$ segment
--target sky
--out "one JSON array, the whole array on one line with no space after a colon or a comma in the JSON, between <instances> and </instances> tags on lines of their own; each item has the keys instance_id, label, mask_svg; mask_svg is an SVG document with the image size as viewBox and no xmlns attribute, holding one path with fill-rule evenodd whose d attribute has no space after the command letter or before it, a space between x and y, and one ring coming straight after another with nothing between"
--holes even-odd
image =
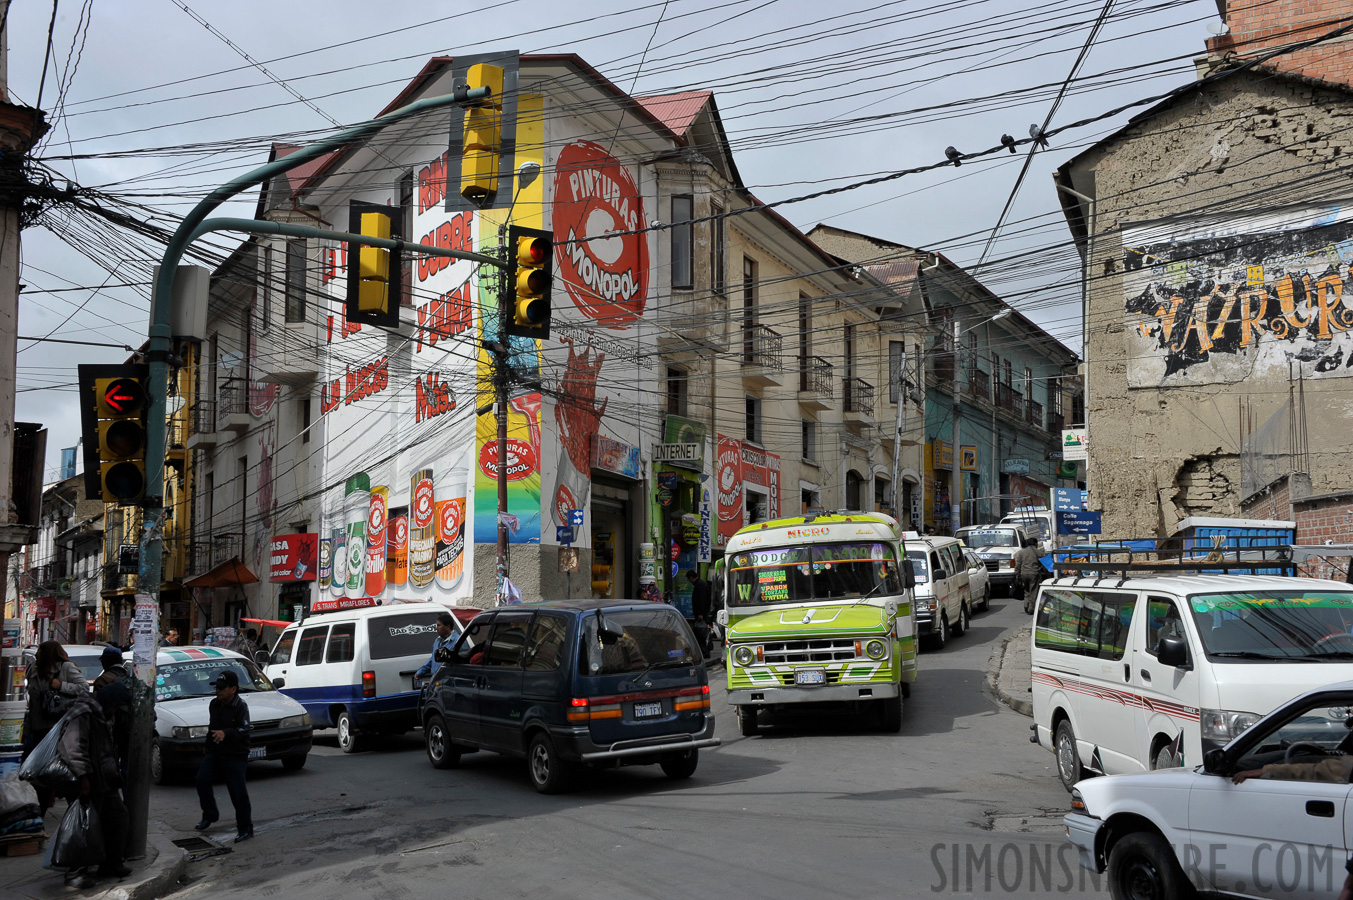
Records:
<instances>
[{"instance_id":1,"label":"sky","mask_svg":"<svg viewBox=\"0 0 1353 900\"><path fill-rule=\"evenodd\" d=\"M15 0L5 24L10 100L43 108L53 126L35 155L58 188L70 181L93 202L169 228L211 189L263 163L273 139L303 143L378 113L430 57L498 50L575 53L631 95L712 89L745 186L764 202L785 200L945 160L946 146L967 154L999 147L1001 134L1027 139L1031 122L1061 129L1190 82L1217 12L1215 0L1113 0L1099 28L1106 0L839 0L830 4L800 0L597 0L568 4L530 0L460 3L150 0ZM820 222L945 254L1073 350L1080 348L1079 265L1049 176L1062 163L1120 127L1137 108L1066 130L1035 154L1012 201L1027 147L777 208L804 232ZM48 426L48 479L56 478L61 448L76 445L80 429L74 389L77 362L120 362L146 338L150 268L164 246L60 205L46 211L23 234L19 335L119 345L107 347L20 340L16 418ZM220 215L253 216L254 193L219 211Z\"/></svg>"}]
</instances>

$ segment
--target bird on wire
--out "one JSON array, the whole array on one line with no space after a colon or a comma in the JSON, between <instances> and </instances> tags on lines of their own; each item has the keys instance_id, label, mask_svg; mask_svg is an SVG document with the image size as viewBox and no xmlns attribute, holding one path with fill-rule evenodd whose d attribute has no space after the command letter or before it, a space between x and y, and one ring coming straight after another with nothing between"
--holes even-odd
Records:
<instances>
[{"instance_id":1,"label":"bird on wire","mask_svg":"<svg viewBox=\"0 0 1353 900\"><path fill-rule=\"evenodd\" d=\"M1036 124L1031 124L1029 130L1029 134L1040 149L1048 149L1049 145L1048 141L1043 132L1042 128Z\"/></svg>"},{"instance_id":2,"label":"bird on wire","mask_svg":"<svg viewBox=\"0 0 1353 900\"><path fill-rule=\"evenodd\" d=\"M945 150L946 158L956 167L961 166L961 161L962 155L954 146L948 146Z\"/></svg>"},{"instance_id":3,"label":"bird on wire","mask_svg":"<svg viewBox=\"0 0 1353 900\"><path fill-rule=\"evenodd\" d=\"M1009 150L1011 154L1016 153L1016 143L1014 138L1008 134L1001 134L1000 143Z\"/></svg>"}]
</instances>

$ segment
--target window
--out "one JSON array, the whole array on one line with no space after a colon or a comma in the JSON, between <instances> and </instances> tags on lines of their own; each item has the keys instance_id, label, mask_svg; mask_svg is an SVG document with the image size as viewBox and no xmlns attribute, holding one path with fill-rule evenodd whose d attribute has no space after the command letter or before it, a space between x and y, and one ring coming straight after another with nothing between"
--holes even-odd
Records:
<instances>
[{"instance_id":1,"label":"window","mask_svg":"<svg viewBox=\"0 0 1353 900\"><path fill-rule=\"evenodd\" d=\"M690 630L674 609L663 605L651 609L612 611L605 613L604 619L607 630L621 635L617 641L603 640L598 631L598 615L586 615L581 622L579 673L592 676L646 671L651 667L692 665L702 657L689 640Z\"/></svg>"},{"instance_id":2,"label":"window","mask_svg":"<svg viewBox=\"0 0 1353 900\"><path fill-rule=\"evenodd\" d=\"M431 653L432 644L436 637L437 614L428 612L406 612L383 616L368 618L367 625L370 656L373 660L426 655Z\"/></svg>"},{"instance_id":3,"label":"window","mask_svg":"<svg viewBox=\"0 0 1353 900\"><path fill-rule=\"evenodd\" d=\"M304 397L299 399L300 409L300 429L302 436L302 443L309 443L311 438L310 434L311 416L311 397Z\"/></svg>"},{"instance_id":4,"label":"window","mask_svg":"<svg viewBox=\"0 0 1353 900\"><path fill-rule=\"evenodd\" d=\"M355 623L337 624L332 627L326 655L326 662L346 662L354 660L355 628Z\"/></svg>"},{"instance_id":5,"label":"window","mask_svg":"<svg viewBox=\"0 0 1353 900\"><path fill-rule=\"evenodd\" d=\"M408 170L401 178L399 184L399 204L402 209L402 217L400 238L408 240L413 233L414 203L414 176L412 170ZM413 307L413 254L405 252L402 259L400 277L401 307Z\"/></svg>"},{"instance_id":6,"label":"window","mask_svg":"<svg viewBox=\"0 0 1353 900\"><path fill-rule=\"evenodd\" d=\"M748 525L764 521L768 518L768 511L769 507L767 495L748 490L745 496L745 520Z\"/></svg>"},{"instance_id":7,"label":"window","mask_svg":"<svg viewBox=\"0 0 1353 900\"><path fill-rule=\"evenodd\" d=\"M1063 413L1063 394L1061 388L1060 378L1054 378L1049 380L1048 387L1048 404L1054 416L1060 417Z\"/></svg>"},{"instance_id":8,"label":"window","mask_svg":"<svg viewBox=\"0 0 1353 900\"><path fill-rule=\"evenodd\" d=\"M486 655L485 665L503 667L520 667L526 642L526 633L529 622L529 614L513 614L505 613L498 615Z\"/></svg>"},{"instance_id":9,"label":"window","mask_svg":"<svg viewBox=\"0 0 1353 900\"><path fill-rule=\"evenodd\" d=\"M1157 649L1160 639L1164 637L1175 637L1184 638L1185 634L1178 608L1174 602L1168 599L1159 597L1149 597L1148 602L1146 627L1147 631L1146 650L1153 656L1157 655Z\"/></svg>"},{"instance_id":10,"label":"window","mask_svg":"<svg viewBox=\"0 0 1353 900\"><path fill-rule=\"evenodd\" d=\"M323 663L325 642L329 628L325 626L304 629L297 644L296 665L301 666Z\"/></svg>"},{"instance_id":11,"label":"window","mask_svg":"<svg viewBox=\"0 0 1353 900\"><path fill-rule=\"evenodd\" d=\"M1033 380L1032 368L1026 367L1024 371L1023 390L1025 399L1026 413L1026 418L1032 418L1032 410L1033 398L1032 394Z\"/></svg>"},{"instance_id":12,"label":"window","mask_svg":"<svg viewBox=\"0 0 1353 900\"><path fill-rule=\"evenodd\" d=\"M477 665L482 663L482 652L487 641L492 623L492 617L480 615L465 630L454 651L456 663Z\"/></svg>"},{"instance_id":13,"label":"window","mask_svg":"<svg viewBox=\"0 0 1353 900\"><path fill-rule=\"evenodd\" d=\"M906 376L906 361L905 342L899 341L889 341L889 394L890 402L897 404L902 397L902 384Z\"/></svg>"},{"instance_id":14,"label":"window","mask_svg":"<svg viewBox=\"0 0 1353 900\"><path fill-rule=\"evenodd\" d=\"M862 509L861 500L861 489L863 478L858 472L852 470L847 472L845 487L845 506L847 510L857 511Z\"/></svg>"},{"instance_id":15,"label":"window","mask_svg":"<svg viewBox=\"0 0 1353 900\"><path fill-rule=\"evenodd\" d=\"M286 664L291 662L292 653L298 632L296 629L291 629L283 633L274 649L270 658L270 664Z\"/></svg>"},{"instance_id":16,"label":"window","mask_svg":"<svg viewBox=\"0 0 1353 900\"><path fill-rule=\"evenodd\" d=\"M687 374L682 370L675 368L668 368L666 377L667 385L667 414L685 416L687 405Z\"/></svg>"},{"instance_id":17,"label":"window","mask_svg":"<svg viewBox=\"0 0 1353 900\"><path fill-rule=\"evenodd\" d=\"M1131 620L1137 597L1131 594L1099 592L1046 588L1035 625L1035 643L1037 647L1116 661L1122 659L1127 642Z\"/></svg>"},{"instance_id":18,"label":"window","mask_svg":"<svg viewBox=\"0 0 1353 900\"><path fill-rule=\"evenodd\" d=\"M744 257L743 262L743 362L749 364L756 361L755 328L757 267L755 261Z\"/></svg>"},{"instance_id":19,"label":"window","mask_svg":"<svg viewBox=\"0 0 1353 900\"><path fill-rule=\"evenodd\" d=\"M676 288L691 288L693 284L692 234L693 202L690 195L674 195L671 199L671 221L670 236L671 258L671 287Z\"/></svg>"},{"instance_id":20,"label":"window","mask_svg":"<svg viewBox=\"0 0 1353 900\"><path fill-rule=\"evenodd\" d=\"M876 477L874 481L874 510L881 512L889 512L892 506L891 485L890 480L880 477Z\"/></svg>"},{"instance_id":21,"label":"window","mask_svg":"<svg viewBox=\"0 0 1353 900\"><path fill-rule=\"evenodd\" d=\"M263 245L260 278L260 290L262 298L262 317L261 330L265 332L269 329L272 321L273 301L272 271L273 267L273 250L272 243Z\"/></svg>"},{"instance_id":22,"label":"window","mask_svg":"<svg viewBox=\"0 0 1353 900\"><path fill-rule=\"evenodd\" d=\"M1004 381L1007 387L1013 386L1013 370L1012 363L1010 359L1003 360Z\"/></svg>"},{"instance_id":23,"label":"window","mask_svg":"<svg viewBox=\"0 0 1353 900\"><path fill-rule=\"evenodd\" d=\"M553 671L559 668L565 652L568 622L565 618L555 615L542 613L537 614L528 634L526 649L526 671Z\"/></svg>"},{"instance_id":24,"label":"window","mask_svg":"<svg viewBox=\"0 0 1353 900\"><path fill-rule=\"evenodd\" d=\"M1071 423L1078 425L1084 425L1085 421L1084 406L1084 398L1079 394L1073 394L1071 405Z\"/></svg>"},{"instance_id":25,"label":"window","mask_svg":"<svg viewBox=\"0 0 1353 900\"><path fill-rule=\"evenodd\" d=\"M817 459L816 448L817 443L816 436L816 423L810 420L802 420L802 459L809 461L814 461Z\"/></svg>"},{"instance_id":26,"label":"window","mask_svg":"<svg viewBox=\"0 0 1353 900\"><path fill-rule=\"evenodd\" d=\"M811 298L801 293L798 302L798 347L800 382L799 391L806 391L813 390L810 369L812 317Z\"/></svg>"},{"instance_id":27,"label":"window","mask_svg":"<svg viewBox=\"0 0 1353 900\"><path fill-rule=\"evenodd\" d=\"M801 512L806 515L812 510L820 509L819 493L815 490L808 488L801 488Z\"/></svg>"},{"instance_id":28,"label":"window","mask_svg":"<svg viewBox=\"0 0 1353 900\"><path fill-rule=\"evenodd\" d=\"M307 243L305 239L291 239L286 241L285 319L287 323L305 322L306 317L307 255Z\"/></svg>"},{"instance_id":29,"label":"window","mask_svg":"<svg viewBox=\"0 0 1353 900\"><path fill-rule=\"evenodd\" d=\"M762 401L758 398L748 395L745 400L746 420L746 440L757 445L762 444Z\"/></svg>"},{"instance_id":30,"label":"window","mask_svg":"<svg viewBox=\"0 0 1353 900\"><path fill-rule=\"evenodd\" d=\"M711 204L711 287L713 292L722 296L726 291L725 234L725 220L721 218L723 211L722 207L717 204Z\"/></svg>"}]
</instances>

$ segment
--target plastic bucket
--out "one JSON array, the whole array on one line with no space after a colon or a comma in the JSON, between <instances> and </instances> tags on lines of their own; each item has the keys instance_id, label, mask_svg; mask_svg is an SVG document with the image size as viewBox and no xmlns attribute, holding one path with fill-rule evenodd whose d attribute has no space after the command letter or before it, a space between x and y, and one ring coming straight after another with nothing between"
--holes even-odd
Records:
<instances>
[{"instance_id":1,"label":"plastic bucket","mask_svg":"<svg viewBox=\"0 0 1353 900\"><path fill-rule=\"evenodd\" d=\"M9 701L0 703L0 754L8 752L10 748L20 746L22 742L22 727L26 703Z\"/></svg>"}]
</instances>

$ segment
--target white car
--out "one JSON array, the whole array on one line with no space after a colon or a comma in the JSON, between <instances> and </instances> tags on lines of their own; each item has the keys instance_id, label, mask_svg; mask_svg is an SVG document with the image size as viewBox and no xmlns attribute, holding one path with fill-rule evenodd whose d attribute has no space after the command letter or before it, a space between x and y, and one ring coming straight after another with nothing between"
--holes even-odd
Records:
<instances>
[{"instance_id":1,"label":"white car","mask_svg":"<svg viewBox=\"0 0 1353 900\"><path fill-rule=\"evenodd\" d=\"M974 611L988 611L992 591L989 571L986 563L973 549L964 549L963 555L967 563L970 589Z\"/></svg>"},{"instance_id":2,"label":"white car","mask_svg":"<svg viewBox=\"0 0 1353 900\"><path fill-rule=\"evenodd\" d=\"M312 745L313 730L310 717L298 702L276 690L253 662L237 652L215 646L160 648L156 659L155 728L151 757L151 776L156 785L172 781L175 775L195 772L205 753L210 703L216 692L211 683L221 671L234 670L239 681L240 696L248 706L251 724L249 760L280 760L286 770L302 769ZM132 655L125 655L130 665Z\"/></svg>"},{"instance_id":3,"label":"white car","mask_svg":"<svg viewBox=\"0 0 1353 900\"><path fill-rule=\"evenodd\" d=\"M1335 897L1343 886L1352 835L1345 832L1346 815L1353 814L1348 773L1353 767L1353 682L1344 682L1304 694L1271 712L1223 747L1208 750L1201 767L1082 779L1072 792L1072 811L1064 820L1069 840L1078 847L1082 866L1108 875L1108 886L1114 900L1191 897L1196 890L1214 895L1266 898ZM1317 771L1332 780L1295 780L1296 771L1263 767L1296 764L1308 778ZM1233 783L1237 773L1248 773L1242 784Z\"/></svg>"}]
</instances>

